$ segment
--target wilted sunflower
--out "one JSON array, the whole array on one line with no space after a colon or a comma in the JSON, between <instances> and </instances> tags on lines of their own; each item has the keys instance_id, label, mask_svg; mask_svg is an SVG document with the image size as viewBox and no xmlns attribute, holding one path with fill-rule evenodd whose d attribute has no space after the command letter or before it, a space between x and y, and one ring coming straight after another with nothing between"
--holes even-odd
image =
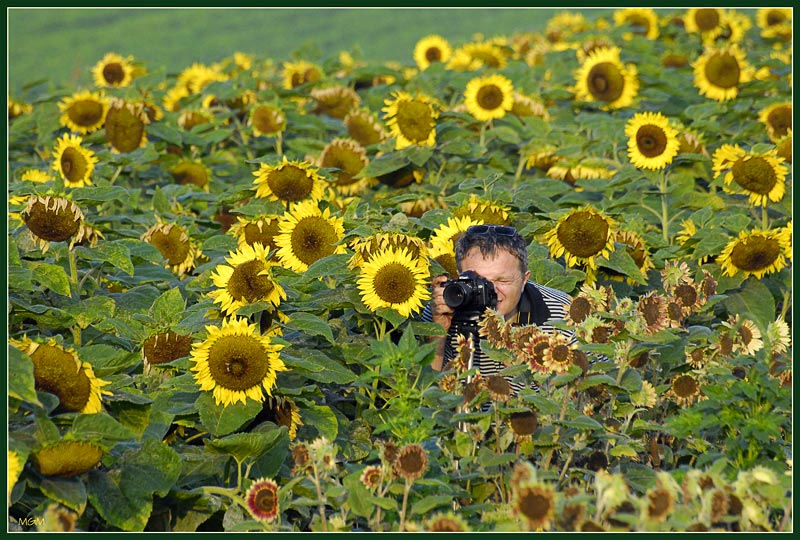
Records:
<instances>
[{"instance_id":1,"label":"wilted sunflower","mask_svg":"<svg viewBox=\"0 0 800 540\"><path fill-rule=\"evenodd\" d=\"M237 240L240 248L246 245L254 246L257 242L269 250L278 249L274 238L280 233L279 228L280 216L264 216L249 218L244 218L237 215L237 222L230 227L229 231Z\"/></svg>"},{"instance_id":2,"label":"wilted sunflower","mask_svg":"<svg viewBox=\"0 0 800 540\"><path fill-rule=\"evenodd\" d=\"M770 355L776 355L786 353L791 345L791 333L788 325L781 315L776 320L768 325L766 332L766 336L769 347Z\"/></svg>"},{"instance_id":3,"label":"wilted sunflower","mask_svg":"<svg viewBox=\"0 0 800 540\"><path fill-rule=\"evenodd\" d=\"M733 341L733 352L737 352L744 355L752 355L761 350L764 345L761 332L752 320L742 318L738 313L734 316L730 316L728 321L722 323L722 326L730 329Z\"/></svg>"},{"instance_id":4,"label":"wilted sunflower","mask_svg":"<svg viewBox=\"0 0 800 540\"><path fill-rule=\"evenodd\" d=\"M193 185L208 191L211 177L211 169L199 160L183 159L170 169L170 173L177 183L183 185Z\"/></svg>"},{"instance_id":5,"label":"wilted sunflower","mask_svg":"<svg viewBox=\"0 0 800 540\"><path fill-rule=\"evenodd\" d=\"M315 201L309 200L291 206L290 210L282 216L279 222L279 228L280 234L275 238L275 242L278 247L277 255L284 266L296 272L305 272L309 265L322 258L333 254L345 252L345 246L337 245L344 235L343 218L330 215L330 209L321 210Z\"/></svg>"},{"instance_id":6,"label":"wilted sunflower","mask_svg":"<svg viewBox=\"0 0 800 540\"><path fill-rule=\"evenodd\" d=\"M716 176L725 173L723 189L730 193L748 194L751 205L766 206L768 200L778 202L784 197L786 178L789 171L774 148L764 153L748 152L738 146L725 144L714 152L713 159L713 170Z\"/></svg>"},{"instance_id":7,"label":"wilted sunflower","mask_svg":"<svg viewBox=\"0 0 800 540\"><path fill-rule=\"evenodd\" d=\"M271 479L262 477L254 481L245 494L245 498L248 510L255 519L262 522L270 522L275 520L279 513L279 498L278 485Z\"/></svg>"},{"instance_id":8,"label":"wilted sunflower","mask_svg":"<svg viewBox=\"0 0 800 540\"><path fill-rule=\"evenodd\" d=\"M179 334L172 332L163 332L151 336L143 342L142 351L143 361L148 365L157 365L171 362L177 359L188 356L191 352L192 336Z\"/></svg>"},{"instance_id":9,"label":"wilted sunflower","mask_svg":"<svg viewBox=\"0 0 800 540\"><path fill-rule=\"evenodd\" d=\"M335 168L340 170L331 173L336 179L333 184L338 192L344 195L351 195L363 192L375 180L370 178L354 178L369 162L366 151L359 143L354 140L346 138L335 138L326 145L319 158L318 165L322 168Z\"/></svg>"},{"instance_id":10,"label":"wilted sunflower","mask_svg":"<svg viewBox=\"0 0 800 540\"><path fill-rule=\"evenodd\" d=\"M452 512L442 513L438 512L425 521L425 530L429 532L466 532L470 531L468 524L464 519Z\"/></svg>"},{"instance_id":11,"label":"wilted sunflower","mask_svg":"<svg viewBox=\"0 0 800 540\"><path fill-rule=\"evenodd\" d=\"M721 102L736 98L741 84L751 81L755 70L747 63L745 53L735 44L719 47L707 47L704 52L692 65L694 69L694 86L698 88L700 94Z\"/></svg>"},{"instance_id":12,"label":"wilted sunflower","mask_svg":"<svg viewBox=\"0 0 800 540\"><path fill-rule=\"evenodd\" d=\"M20 216L34 237L36 244L45 252L49 249L49 242L59 242L71 240L70 247L75 243L83 225L84 219L83 213L78 206L65 198L48 196L44 197L32 195L28 198L26 207L20 212Z\"/></svg>"},{"instance_id":13,"label":"wilted sunflower","mask_svg":"<svg viewBox=\"0 0 800 540\"><path fill-rule=\"evenodd\" d=\"M188 131L198 126L213 123L213 115L209 112L197 109L186 109L177 117L177 124L184 129Z\"/></svg>"},{"instance_id":14,"label":"wilted sunflower","mask_svg":"<svg viewBox=\"0 0 800 540\"><path fill-rule=\"evenodd\" d=\"M532 440L532 435L538 427L538 419L536 413L532 410L516 412L510 414L509 421L511 427L514 434L515 441L519 442Z\"/></svg>"},{"instance_id":15,"label":"wilted sunflower","mask_svg":"<svg viewBox=\"0 0 800 540\"><path fill-rule=\"evenodd\" d=\"M349 136L365 147L381 142L386 139L388 135L385 129L370 111L364 108L352 110L345 116L343 120Z\"/></svg>"},{"instance_id":16,"label":"wilted sunflower","mask_svg":"<svg viewBox=\"0 0 800 540\"><path fill-rule=\"evenodd\" d=\"M487 121L501 118L512 109L514 102L514 90L512 82L507 78L498 74L474 78L468 82L464 94L466 107L469 113L479 121Z\"/></svg>"},{"instance_id":17,"label":"wilted sunflower","mask_svg":"<svg viewBox=\"0 0 800 540\"><path fill-rule=\"evenodd\" d=\"M566 373L573 362L574 355L573 348L570 344L568 338L563 334L559 332L555 332L549 339L549 344L542 356L542 364L546 370L557 374Z\"/></svg>"},{"instance_id":18,"label":"wilted sunflower","mask_svg":"<svg viewBox=\"0 0 800 540\"><path fill-rule=\"evenodd\" d=\"M658 396L655 387L650 382L643 380L641 388L639 391L630 393L631 402L635 407L654 408L658 401Z\"/></svg>"},{"instance_id":19,"label":"wilted sunflower","mask_svg":"<svg viewBox=\"0 0 800 540\"><path fill-rule=\"evenodd\" d=\"M251 108L249 115L249 123L253 130L254 136L275 136L283 132L286 127L286 118L282 110L278 107L266 104L261 104Z\"/></svg>"},{"instance_id":20,"label":"wilted sunflower","mask_svg":"<svg viewBox=\"0 0 800 540\"><path fill-rule=\"evenodd\" d=\"M412 95L404 91L395 91L384 101L385 107L381 108L385 115L386 123L396 140L395 148L399 150L412 145L429 146L434 146L436 137L436 121L439 116L438 106L433 99L423 94Z\"/></svg>"},{"instance_id":21,"label":"wilted sunflower","mask_svg":"<svg viewBox=\"0 0 800 540\"><path fill-rule=\"evenodd\" d=\"M96 131L102 127L109 108L109 100L100 92L83 91L64 98L58 104L59 110L62 114L59 119L60 125L74 132L86 134Z\"/></svg>"},{"instance_id":22,"label":"wilted sunflower","mask_svg":"<svg viewBox=\"0 0 800 540\"><path fill-rule=\"evenodd\" d=\"M434 63L447 63L451 57L452 51L448 41L440 35L431 34L421 39L416 43L413 54L413 58L421 72Z\"/></svg>"},{"instance_id":23,"label":"wilted sunflower","mask_svg":"<svg viewBox=\"0 0 800 540\"><path fill-rule=\"evenodd\" d=\"M267 419L278 425L287 427L289 439L292 441L296 438L298 426L303 425L299 409L292 399L282 396L271 396L265 402L262 411L267 414Z\"/></svg>"},{"instance_id":24,"label":"wilted sunflower","mask_svg":"<svg viewBox=\"0 0 800 540\"><path fill-rule=\"evenodd\" d=\"M98 159L92 151L81 146L82 140L80 136L67 133L57 140L53 153L53 161L52 168L57 171L64 181L65 187L76 188L92 184L91 177Z\"/></svg>"},{"instance_id":25,"label":"wilted sunflower","mask_svg":"<svg viewBox=\"0 0 800 540\"><path fill-rule=\"evenodd\" d=\"M455 244L458 239L470 226L484 224L479 220L475 220L468 216L458 218L456 217L448 218L447 223L441 225L434 230L430 238L430 248L429 255L441 265L453 279L459 275L455 260Z\"/></svg>"},{"instance_id":26,"label":"wilted sunflower","mask_svg":"<svg viewBox=\"0 0 800 540\"><path fill-rule=\"evenodd\" d=\"M283 87L287 89L292 89L305 84L316 82L322 78L323 73L320 67L310 62L304 60L300 60L296 62L283 62Z\"/></svg>"},{"instance_id":27,"label":"wilted sunflower","mask_svg":"<svg viewBox=\"0 0 800 540\"><path fill-rule=\"evenodd\" d=\"M101 388L110 383L95 377L91 364L81 361L75 351L70 348L66 348L51 340L45 343L38 343L27 339L13 344L30 357L34 367L34 378L39 389L55 394L59 398L60 406L67 410L87 414L102 412L102 396L112 394Z\"/></svg>"},{"instance_id":28,"label":"wilted sunflower","mask_svg":"<svg viewBox=\"0 0 800 540\"><path fill-rule=\"evenodd\" d=\"M143 103L135 104L118 99L113 99L105 119L105 128L106 136L113 149L117 152L131 152L146 145L147 141L146 128L150 121Z\"/></svg>"},{"instance_id":29,"label":"wilted sunflower","mask_svg":"<svg viewBox=\"0 0 800 540\"><path fill-rule=\"evenodd\" d=\"M156 247L165 259L167 267L181 277L192 271L196 264L197 259L202 255L189 236L183 228L173 223L163 224L160 220L141 235L141 240L149 243Z\"/></svg>"},{"instance_id":30,"label":"wilted sunflower","mask_svg":"<svg viewBox=\"0 0 800 540\"><path fill-rule=\"evenodd\" d=\"M514 491L512 499L513 513L524 518L530 530L541 530L549 528L550 522L553 518L555 514L555 507L554 492L552 487L540 483L529 482L521 484L518 489Z\"/></svg>"},{"instance_id":31,"label":"wilted sunflower","mask_svg":"<svg viewBox=\"0 0 800 540\"><path fill-rule=\"evenodd\" d=\"M234 315L240 307L260 301L270 302L273 306L278 307L281 301L286 299L286 293L280 284L274 280L271 274L271 268L276 264L268 260L268 252L262 244L258 243L252 246L246 245L231 253L225 259L228 264L221 264L217 266L211 276L213 282L217 289L207 294L220 308L223 314L229 316Z\"/></svg>"},{"instance_id":32,"label":"wilted sunflower","mask_svg":"<svg viewBox=\"0 0 800 540\"><path fill-rule=\"evenodd\" d=\"M253 182L256 187L256 196L266 198L272 201L280 201L287 205L303 201L315 202L322 198L324 189L324 180L318 173L318 169L306 161L290 161L283 155L283 161L277 165L260 164L259 170L252 173L256 178Z\"/></svg>"},{"instance_id":33,"label":"wilted sunflower","mask_svg":"<svg viewBox=\"0 0 800 540\"><path fill-rule=\"evenodd\" d=\"M550 115L546 107L542 102L521 93L514 91L513 94L513 104L510 112L515 115L521 117L537 117L546 121L550 121Z\"/></svg>"},{"instance_id":34,"label":"wilted sunflower","mask_svg":"<svg viewBox=\"0 0 800 540\"><path fill-rule=\"evenodd\" d=\"M427 468L428 462L427 455L424 449L419 444L413 443L405 446L401 449L393 465L394 470L398 476L402 477L407 481L412 481L422 476Z\"/></svg>"},{"instance_id":35,"label":"wilted sunflower","mask_svg":"<svg viewBox=\"0 0 800 540\"><path fill-rule=\"evenodd\" d=\"M100 88L105 87L125 87L129 86L133 78L135 69L133 63L133 57L129 56L126 58L118 54L112 52L104 55L102 59L94 65L92 69L93 79L96 86Z\"/></svg>"},{"instance_id":36,"label":"wilted sunflower","mask_svg":"<svg viewBox=\"0 0 800 540\"><path fill-rule=\"evenodd\" d=\"M673 510L675 506L675 498L673 493L669 490L663 487L660 487L649 490L646 495L648 504L647 511L647 515L649 519L661 522L665 521Z\"/></svg>"},{"instance_id":37,"label":"wilted sunflower","mask_svg":"<svg viewBox=\"0 0 800 540\"><path fill-rule=\"evenodd\" d=\"M48 505L42 514L42 521L37 523L37 531L42 532L74 532L78 516L76 513L69 510L58 504L54 503Z\"/></svg>"},{"instance_id":38,"label":"wilted sunflower","mask_svg":"<svg viewBox=\"0 0 800 540\"><path fill-rule=\"evenodd\" d=\"M647 112L643 113L636 113L626 125L625 133L628 138L628 155L633 165L639 168L653 170L663 169L670 164L678 152L680 144L677 137L678 132L669 125L669 119L659 113Z\"/></svg>"},{"instance_id":39,"label":"wilted sunflower","mask_svg":"<svg viewBox=\"0 0 800 540\"><path fill-rule=\"evenodd\" d=\"M651 40L655 40L659 35L659 28L658 17L655 11L649 8L628 8L615 11L614 16L615 25L618 27L627 27L632 29L632 32L625 33L623 36L626 40L632 39L633 35L640 35Z\"/></svg>"},{"instance_id":40,"label":"wilted sunflower","mask_svg":"<svg viewBox=\"0 0 800 540\"><path fill-rule=\"evenodd\" d=\"M791 252L790 240L782 230L760 230L756 229L749 232L744 230L740 232L738 237L730 241L723 249L718 258L723 270L723 275L732 277L740 271L744 273L746 278L752 275L759 279L765 275L778 272L787 266L786 258Z\"/></svg>"},{"instance_id":41,"label":"wilted sunflower","mask_svg":"<svg viewBox=\"0 0 800 540\"><path fill-rule=\"evenodd\" d=\"M104 453L103 449L98 445L90 442L71 440L61 440L49 444L33 452L33 461L41 474L45 476L73 477L86 472L98 465Z\"/></svg>"},{"instance_id":42,"label":"wilted sunflower","mask_svg":"<svg viewBox=\"0 0 800 540\"><path fill-rule=\"evenodd\" d=\"M687 407L696 401L701 400L705 398L698 380L691 374L686 373L674 376L672 380L670 388L667 392L667 395L680 406Z\"/></svg>"},{"instance_id":43,"label":"wilted sunflower","mask_svg":"<svg viewBox=\"0 0 800 540\"><path fill-rule=\"evenodd\" d=\"M759 119L766 127L769 138L774 142L776 142L789 133L792 127L792 121L793 119L791 102L781 102L770 105L759 112Z\"/></svg>"},{"instance_id":44,"label":"wilted sunflower","mask_svg":"<svg viewBox=\"0 0 800 540\"><path fill-rule=\"evenodd\" d=\"M279 355L282 345L273 344L269 336L260 335L255 324L249 324L246 318L227 318L222 321L221 327L205 326L209 337L201 343L194 343L191 354L194 364L190 369L195 372L194 378L201 390L213 392L216 403L226 406L239 402L245 403L248 397L261 403L265 400L264 391L270 396L276 384L277 372L287 370Z\"/></svg>"},{"instance_id":45,"label":"wilted sunflower","mask_svg":"<svg viewBox=\"0 0 800 540\"><path fill-rule=\"evenodd\" d=\"M385 307L393 309L406 318L424 308L422 303L431 297L428 288L429 268L426 259L413 257L405 248L386 248L376 253L362 265L358 282L358 286L363 303L373 311Z\"/></svg>"},{"instance_id":46,"label":"wilted sunflower","mask_svg":"<svg viewBox=\"0 0 800 540\"><path fill-rule=\"evenodd\" d=\"M614 250L614 240L616 236L616 221L588 205L582 209L574 209L559 219L555 226L544 235L544 240L550 250L551 256L555 258L563 256L568 266L576 266L584 263L588 268L597 269L597 257L607 258L610 252Z\"/></svg>"},{"instance_id":47,"label":"wilted sunflower","mask_svg":"<svg viewBox=\"0 0 800 540\"><path fill-rule=\"evenodd\" d=\"M723 10L716 8L689 8L683 18L684 28L687 33L700 34L702 41L712 41L722 33L722 25L724 14Z\"/></svg>"},{"instance_id":48,"label":"wilted sunflower","mask_svg":"<svg viewBox=\"0 0 800 540\"><path fill-rule=\"evenodd\" d=\"M383 467L377 466L366 466L363 471L360 477L360 480L367 489L374 492L377 489L381 482L383 477Z\"/></svg>"},{"instance_id":49,"label":"wilted sunflower","mask_svg":"<svg viewBox=\"0 0 800 540\"><path fill-rule=\"evenodd\" d=\"M324 114L335 118L342 119L346 117L349 112L357 107L361 102L360 96L350 87L340 85L321 89L315 89L311 91L311 96L315 103L312 112L319 114Z\"/></svg>"},{"instance_id":50,"label":"wilted sunflower","mask_svg":"<svg viewBox=\"0 0 800 540\"><path fill-rule=\"evenodd\" d=\"M667 300L661 295L657 294L657 291L651 291L639 299L636 306L637 313L643 318L648 333L655 333L668 327Z\"/></svg>"},{"instance_id":51,"label":"wilted sunflower","mask_svg":"<svg viewBox=\"0 0 800 540\"><path fill-rule=\"evenodd\" d=\"M598 101L603 102L602 109L617 109L628 106L632 103L638 92L639 86L637 71L634 65L624 66L620 60L620 49L616 47L600 47L591 53L575 73L576 85L574 89L578 101Z\"/></svg>"},{"instance_id":52,"label":"wilted sunflower","mask_svg":"<svg viewBox=\"0 0 800 540\"><path fill-rule=\"evenodd\" d=\"M756 11L756 23L761 30L761 36L765 38L777 38L783 40L791 40L792 34L792 8L761 8Z\"/></svg>"},{"instance_id":53,"label":"wilted sunflower","mask_svg":"<svg viewBox=\"0 0 800 540\"><path fill-rule=\"evenodd\" d=\"M646 277L649 270L654 268L655 266L650 255L649 249L643 237L638 232L618 230L616 236L616 242L624 244L627 253L634 261L636 265L645 277ZM628 278L627 282L633 284L634 280Z\"/></svg>"},{"instance_id":54,"label":"wilted sunflower","mask_svg":"<svg viewBox=\"0 0 800 540\"><path fill-rule=\"evenodd\" d=\"M368 237L360 238L350 242L350 248L355 252L348 265L351 269L360 268L366 262L372 259L373 256L387 249L394 249L396 250L405 249L412 258L417 259L424 259L427 255L427 247L424 241L417 237L401 233L377 233Z\"/></svg>"},{"instance_id":55,"label":"wilted sunflower","mask_svg":"<svg viewBox=\"0 0 800 540\"><path fill-rule=\"evenodd\" d=\"M481 221L486 224L510 225L510 221L508 209L506 205L483 199L474 194L471 194L468 202L465 203L453 210L454 216L458 218L468 216L474 220Z\"/></svg>"}]
</instances>

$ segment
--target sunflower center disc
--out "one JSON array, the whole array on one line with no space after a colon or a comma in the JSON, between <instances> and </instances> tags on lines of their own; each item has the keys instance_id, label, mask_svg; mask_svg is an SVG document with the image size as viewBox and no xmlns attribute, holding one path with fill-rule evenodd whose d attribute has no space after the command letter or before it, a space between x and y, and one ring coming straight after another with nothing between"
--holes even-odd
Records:
<instances>
[{"instance_id":1,"label":"sunflower center disc","mask_svg":"<svg viewBox=\"0 0 800 540\"><path fill-rule=\"evenodd\" d=\"M265 514L270 514L275 512L277 500L271 489L262 489L256 494L254 502L257 509Z\"/></svg>"},{"instance_id":2,"label":"sunflower center disc","mask_svg":"<svg viewBox=\"0 0 800 540\"><path fill-rule=\"evenodd\" d=\"M138 148L141 144L144 132L144 122L141 120L126 107L112 108L107 115L105 126L107 136L114 148L121 152L130 152Z\"/></svg>"},{"instance_id":3,"label":"sunflower center disc","mask_svg":"<svg viewBox=\"0 0 800 540\"><path fill-rule=\"evenodd\" d=\"M208 360L210 373L216 384L226 389L234 391L244 391L261 383L267 373L270 363L268 353L259 341L247 336L224 336L217 339L209 349Z\"/></svg>"},{"instance_id":4,"label":"sunflower center disc","mask_svg":"<svg viewBox=\"0 0 800 540\"><path fill-rule=\"evenodd\" d=\"M441 61L442 54L439 48L435 47L430 47L425 52L425 58L430 62L436 62Z\"/></svg>"},{"instance_id":5,"label":"sunflower center disc","mask_svg":"<svg viewBox=\"0 0 800 540\"><path fill-rule=\"evenodd\" d=\"M713 57L709 60L706 66L706 79L713 85L720 88L733 88L737 86L740 80L740 67L736 58L727 54L721 54Z\"/></svg>"},{"instance_id":6,"label":"sunflower center disc","mask_svg":"<svg viewBox=\"0 0 800 540\"><path fill-rule=\"evenodd\" d=\"M26 222L29 229L37 236L42 239L53 242L66 241L79 231L80 224L80 220L76 220L74 214L67 208L61 210L47 209L43 203L37 202L32 207Z\"/></svg>"},{"instance_id":7,"label":"sunflower center disc","mask_svg":"<svg viewBox=\"0 0 800 540\"><path fill-rule=\"evenodd\" d=\"M624 87L624 79L622 74L616 66L612 63L604 62L592 67L588 76L589 90L593 97L599 100L609 102L614 102L622 95Z\"/></svg>"},{"instance_id":8,"label":"sunflower center disc","mask_svg":"<svg viewBox=\"0 0 800 540\"><path fill-rule=\"evenodd\" d=\"M478 91L476 98L476 100L480 107L486 110L493 110L499 108L503 102L503 95L502 90L495 85L491 84L490 85L482 86Z\"/></svg>"},{"instance_id":9,"label":"sunflower center disc","mask_svg":"<svg viewBox=\"0 0 800 540\"><path fill-rule=\"evenodd\" d=\"M677 378L673 386L673 388L678 396L685 397L689 397L695 394L697 390L697 384L695 380L690 376L685 376L685 375Z\"/></svg>"},{"instance_id":10,"label":"sunflower center disc","mask_svg":"<svg viewBox=\"0 0 800 540\"><path fill-rule=\"evenodd\" d=\"M417 101L401 101L398 105L396 120L398 128L404 137L410 141L415 142L422 142L427 141L434 126L434 122L432 117L430 105Z\"/></svg>"},{"instance_id":11,"label":"sunflower center disc","mask_svg":"<svg viewBox=\"0 0 800 540\"><path fill-rule=\"evenodd\" d=\"M746 241L743 241L736 244L731 253L731 262L735 267L745 271L753 272L767 268L773 264L778 258L780 254L780 246L778 241L774 239L761 236L753 236Z\"/></svg>"},{"instance_id":12,"label":"sunflower center disc","mask_svg":"<svg viewBox=\"0 0 800 540\"><path fill-rule=\"evenodd\" d=\"M309 265L321 258L331 255L334 251L337 237L333 227L322 217L309 217L301 220L294 229L291 239L292 253L303 263Z\"/></svg>"},{"instance_id":13,"label":"sunflower center disc","mask_svg":"<svg viewBox=\"0 0 800 540\"><path fill-rule=\"evenodd\" d=\"M89 400L91 393L91 385L88 376L77 367L74 357L69 353L56 347L41 344L31 356L34 366L34 373L36 381L40 388L57 395L63 407L71 411L80 411L85 407Z\"/></svg>"},{"instance_id":14,"label":"sunflower center disc","mask_svg":"<svg viewBox=\"0 0 800 540\"><path fill-rule=\"evenodd\" d=\"M68 116L76 125L83 127L89 127L98 124L102 118L103 110L102 104L93 100L81 100L76 102L68 109Z\"/></svg>"},{"instance_id":15,"label":"sunflower center disc","mask_svg":"<svg viewBox=\"0 0 800 540\"><path fill-rule=\"evenodd\" d=\"M675 288L675 293L676 297L680 300L683 305L688 306L692 306L697 302L698 296L696 289L691 285L684 283Z\"/></svg>"},{"instance_id":16,"label":"sunflower center disc","mask_svg":"<svg viewBox=\"0 0 800 540\"><path fill-rule=\"evenodd\" d=\"M167 259L169 264L173 266L181 264L186 258L189 253L190 248L188 240L181 240L182 232L178 227L172 227L168 234L158 231L153 234L151 242L161 253L164 258Z\"/></svg>"},{"instance_id":17,"label":"sunflower center disc","mask_svg":"<svg viewBox=\"0 0 800 540\"><path fill-rule=\"evenodd\" d=\"M266 298L274 288L274 284L268 275L258 275L265 267L264 262L257 260L253 260L238 265L235 269L229 280L227 288L230 295L236 300L244 300L249 303L255 302L260 299Z\"/></svg>"},{"instance_id":18,"label":"sunflower center disc","mask_svg":"<svg viewBox=\"0 0 800 540\"><path fill-rule=\"evenodd\" d=\"M118 85L123 81L125 76L125 72L121 64L117 63L109 63L103 67L103 77L109 84L114 85Z\"/></svg>"},{"instance_id":19,"label":"sunflower center disc","mask_svg":"<svg viewBox=\"0 0 800 540\"><path fill-rule=\"evenodd\" d=\"M695 22L701 32L706 32L712 30L718 26L720 22L719 14L716 9L698 9L695 16Z\"/></svg>"},{"instance_id":20,"label":"sunflower center disc","mask_svg":"<svg viewBox=\"0 0 800 540\"><path fill-rule=\"evenodd\" d=\"M559 344L552 348L551 352L551 356L553 360L560 364L564 364L567 363L570 357L570 350L568 346Z\"/></svg>"},{"instance_id":21,"label":"sunflower center disc","mask_svg":"<svg viewBox=\"0 0 800 540\"><path fill-rule=\"evenodd\" d=\"M290 201L294 202L303 200L312 192L314 181L305 170L292 165L287 165L281 169L277 169L270 174L267 181L271 191L282 201Z\"/></svg>"},{"instance_id":22,"label":"sunflower center disc","mask_svg":"<svg viewBox=\"0 0 800 540\"><path fill-rule=\"evenodd\" d=\"M767 161L760 157L753 157L749 159L740 159L732 166L732 171L735 182L748 191L762 195L768 195L777 182L777 177L774 170Z\"/></svg>"},{"instance_id":23,"label":"sunflower center disc","mask_svg":"<svg viewBox=\"0 0 800 540\"><path fill-rule=\"evenodd\" d=\"M61 157L60 164L65 177L71 182L78 182L82 180L86 174L88 168L86 160L79 150L70 147L64 150Z\"/></svg>"},{"instance_id":24,"label":"sunflower center disc","mask_svg":"<svg viewBox=\"0 0 800 540\"><path fill-rule=\"evenodd\" d=\"M393 304L400 304L406 301L413 296L416 285L414 277L411 271L404 265L397 263L391 263L381 268L376 274L373 281L376 294L384 301Z\"/></svg>"},{"instance_id":25,"label":"sunflower center disc","mask_svg":"<svg viewBox=\"0 0 800 540\"><path fill-rule=\"evenodd\" d=\"M570 216L558 227L557 234L558 239L567 251L577 257L587 258L599 254L605 246L607 241L609 228L607 222L601 216L587 212L579 212Z\"/></svg>"},{"instance_id":26,"label":"sunflower center disc","mask_svg":"<svg viewBox=\"0 0 800 540\"><path fill-rule=\"evenodd\" d=\"M644 155L649 158L657 157L663 154L667 147L667 138L665 132L660 127L652 125L644 125L636 132L636 142L638 150Z\"/></svg>"},{"instance_id":27,"label":"sunflower center disc","mask_svg":"<svg viewBox=\"0 0 800 540\"><path fill-rule=\"evenodd\" d=\"M574 299L569 308L569 314L572 321L576 323L582 323L589 314L591 309L591 303L585 298L579 297Z\"/></svg>"}]
</instances>

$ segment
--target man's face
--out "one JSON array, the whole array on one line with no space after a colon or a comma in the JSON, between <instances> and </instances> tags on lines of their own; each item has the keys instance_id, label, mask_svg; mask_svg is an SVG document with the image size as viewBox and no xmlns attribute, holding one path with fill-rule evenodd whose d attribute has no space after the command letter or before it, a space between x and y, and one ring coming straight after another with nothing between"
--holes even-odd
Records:
<instances>
[{"instance_id":1,"label":"man's face","mask_svg":"<svg viewBox=\"0 0 800 540\"><path fill-rule=\"evenodd\" d=\"M530 272L521 273L519 259L505 249L498 249L493 256L484 257L479 248L475 247L469 250L461 261L461 272L472 270L482 277L492 282L495 288L498 299L496 310L507 319L516 314L516 308Z\"/></svg>"}]
</instances>

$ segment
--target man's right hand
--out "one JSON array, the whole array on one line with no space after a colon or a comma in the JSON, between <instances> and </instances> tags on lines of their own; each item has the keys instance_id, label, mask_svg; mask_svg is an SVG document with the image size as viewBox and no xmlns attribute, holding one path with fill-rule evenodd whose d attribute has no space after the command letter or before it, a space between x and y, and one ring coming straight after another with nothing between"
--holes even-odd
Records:
<instances>
[{"instance_id":1,"label":"man's right hand","mask_svg":"<svg viewBox=\"0 0 800 540\"><path fill-rule=\"evenodd\" d=\"M449 279L448 276L443 274L433 278L432 283L432 294L431 309L433 322L438 323L443 327L445 331L449 331L451 324L454 311L444 302L443 293L444 283Z\"/></svg>"}]
</instances>

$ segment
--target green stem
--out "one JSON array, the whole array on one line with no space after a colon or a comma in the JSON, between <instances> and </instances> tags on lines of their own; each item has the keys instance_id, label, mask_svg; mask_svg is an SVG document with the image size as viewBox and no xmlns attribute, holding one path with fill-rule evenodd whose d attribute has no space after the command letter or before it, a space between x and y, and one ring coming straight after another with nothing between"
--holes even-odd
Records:
<instances>
[{"instance_id":1,"label":"green stem","mask_svg":"<svg viewBox=\"0 0 800 540\"><path fill-rule=\"evenodd\" d=\"M325 511L325 500L322 493L321 484L319 477L318 470L316 463L313 463L313 479L315 486L319 502L318 507L318 511L320 516L323 529L324 532L328 532L327 521Z\"/></svg>"},{"instance_id":2,"label":"green stem","mask_svg":"<svg viewBox=\"0 0 800 540\"><path fill-rule=\"evenodd\" d=\"M400 515L399 531L404 531L406 511L407 509L408 495L409 495L412 483L409 479L405 479L405 484L403 498L402 507Z\"/></svg>"},{"instance_id":3,"label":"green stem","mask_svg":"<svg viewBox=\"0 0 800 540\"><path fill-rule=\"evenodd\" d=\"M115 172L111 178L110 179L109 184L112 186L121 173L123 169L123 166L118 166Z\"/></svg>"},{"instance_id":4,"label":"green stem","mask_svg":"<svg viewBox=\"0 0 800 540\"><path fill-rule=\"evenodd\" d=\"M80 298L80 286L79 281L75 254L73 250L69 248L68 253L68 257L70 272L70 279L72 286L72 293L71 295L74 300Z\"/></svg>"},{"instance_id":5,"label":"green stem","mask_svg":"<svg viewBox=\"0 0 800 540\"><path fill-rule=\"evenodd\" d=\"M669 209L667 193L667 179L666 170L661 172L660 185L661 202L662 212L661 216L662 224L662 232L665 243L669 243L669 232L668 234L669 224L668 213Z\"/></svg>"},{"instance_id":6,"label":"green stem","mask_svg":"<svg viewBox=\"0 0 800 540\"><path fill-rule=\"evenodd\" d=\"M246 502L243 498L238 495L236 490L229 488L223 488L215 486L205 486L201 488L202 494L215 495L221 495L229 498L243 509L249 513Z\"/></svg>"},{"instance_id":7,"label":"green stem","mask_svg":"<svg viewBox=\"0 0 800 540\"><path fill-rule=\"evenodd\" d=\"M767 229L768 231L768 215L767 211L766 204L762 204L762 214L761 218L762 224L762 229L766 231Z\"/></svg>"},{"instance_id":8,"label":"green stem","mask_svg":"<svg viewBox=\"0 0 800 540\"><path fill-rule=\"evenodd\" d=\"M282 147L282 133L278 133L275 138L275 140L276 154L280 156L283 152Z\"/></svg>"},{"instance_id":9,"label":"green stem","mask_svg":"<svg viewBox=\"0 0 800 540\"><path fill-rule=\"evenodd\" d=\"M559 422L563 421L566 415L566 411L569 399L570 391L569 387L565 387L561 410L559 416ZM550 448L542 466L543 469L547 469L553 456L555 448ZM560 433L561 424L556 426L554 434L555 440L557 440Z\"/></svg>"},{"instance_id":10,"label":"green stem","mask_svg":"<svg viewBox=\"0 0 800 540\"><path fill-rule=\"evenodd\" d=\"M515 174L513 186L512 191L516 190L523 171L525 164L527 161L527 157L522 153L520 153L520 158Z\"/></svg>"},{"instance_id":11,"label":"green stem","mask_svg":"<svg viewBox=\"0 0 800 540\"><path fill-rule=\"evenodd\" d=\"M490 120L483 123L480 130L479 144L481 149L481 154L485 153L486 149L485 146L485 133L486 129L491 121Z\"/></svg>"}]
</instances>

